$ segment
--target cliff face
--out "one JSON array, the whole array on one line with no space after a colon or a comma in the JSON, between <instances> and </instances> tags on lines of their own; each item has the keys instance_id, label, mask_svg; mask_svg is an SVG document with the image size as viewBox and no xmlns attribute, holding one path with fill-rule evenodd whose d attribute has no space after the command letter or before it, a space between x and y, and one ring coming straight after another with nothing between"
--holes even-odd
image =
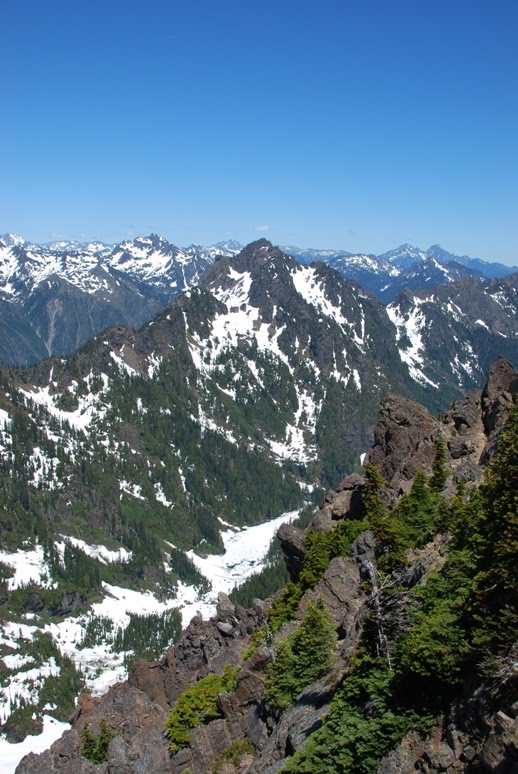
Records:
<instances>
[{"instance_id":1,"label":"cliff face","mask_svg":"<svg viewBox=\"0 0 518 774\"><path fill-rule=\"evenodd\" d=\"M386 572L387 557L379 550L380 536L373 524L365 523L368 476L353 474L325 498L306 533L286 524L278 531L293 586L274 601L256 602L249 611L220 596L216 617L207 622L195 617L177 642L157 664L138 663L128 681L114 687L100 699L81 698L70 730L44 754L27 756L16 770L20 774L56 772L101 772L123 774L135 772L210 772L267 774L288 766L287 771L310 771L289 763L323 725L324 717L334 718L332 704L352 673L366 633L375 640L379 658L391 668L395 628L407 626L427 580L441 572L447 560L450 535L445 527L407 551L406 562L397 572ZM483 467L493 456L497 437L518 395L518 372L502 359L491 368L484 391L467 394L438 420L414 402L391 395L383 401L368 462L380 470L387 484L380 499L386 506L394 505L402 493L410 492L418 470L433 475L439 437L445 443L447 476L443 489L445 502L452 501L460 481L469 490L481 482ZM496 697L493 682L474 674L455 689L427 733L404 732L371 771L388 774L418 770L427 773L458 772L510 774L518 770L518 704L509 690L505 701ZM271 697L271 664L282 657L282 644L300 630L308 611L323 603L336 633L331 669L298 691L288 706L276 706ZM192 729L188 745L171 756L163 726L171 708L186 689L212 673L221 674L228 664L239 668L234 691L218 697L218 718ZM94 764L81 757L85 725L96 735L106 723L113 732L103 763ZM368 720L379 712L374 702L364 699L360 715ZM349 529L347 550L337 550L331 541ZM341 764L325 762L321 771L342 771ZM318 546L326 546L327 565L314 569L323 554ZM279 619L279 609L293 602L292 612ZM349 525L364 525L353 534ZM349 771L365 771L351 766Z\"/></svg>"}]
</instances>

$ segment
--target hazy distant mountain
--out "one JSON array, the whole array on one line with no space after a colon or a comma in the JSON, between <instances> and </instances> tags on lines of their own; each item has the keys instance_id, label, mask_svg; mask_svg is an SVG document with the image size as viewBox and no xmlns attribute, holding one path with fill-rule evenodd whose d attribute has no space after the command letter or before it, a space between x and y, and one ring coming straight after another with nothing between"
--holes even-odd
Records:
<instances>
[{"instance_id":1,"label":"hazy distant mountain","mask_svg":"<svg viewBox=\"0 0 518 774\"><path fill-rule=\"evenodd\" d=\"M508 267L498 263L492 263L470 258L466 256L460 257L449 253L436 245L425 251L409 244L403 244L397 248L380 255L352 254L345 251L319 250L303 250L292 247L283 249L304 263L319 261L330 263L344 278L354 280L386 302L390 302L404 289L414 290L448 283L464 277L503 277L518 271L518 267Z\"/></svg>"},{"instance_id":2,"label":"hazy distant mountain","mask_svg":"<svg viewBox=\"0 0 518 774\"><path fill-rule=\"evenodd\" d=\"M453 261L463 265L480 273L487 277L501 278L518 271L518 266L509 266L496 262L489 262L476 258L472 258L468 256L456 256L446 251L439 245L434 245L427 250L427 255L433 257L441 263L447 265Z\"/></svg>"},{"instance_id":3,"label":"hazy distant mountain","mask_svg":"<svg viewBox=\"0 0 518 774\"><path fill-rule=\"evenodd\" d=\"M286 254L294 258L300 263L304 265L319 261L324 262L331 262L338 259L352 255L351 253L343 250L322 250L309 248L305 249L293 246L280 246L280 249Z\"/></svg>"},{"instance_id":4,"label":"hazy distant mountain","mask_svg":"<svg viewBox=\"0 0 518 774\"><path fill-rule=\"evenodd\" d=\"M396 248L378 256L379 260L386 261L403 269L407 269L417 263L426 259L427 253L419 248L406 243Z\"/></svg>"},{"instance_id":5,"label":"hazy distant mountain","mask_svg":"<svg viewBox=\"0 0 518 774\"><path fill-rule=\"evenodd\" d=\"M45 245L32 244L15 235L0 236L0 299L7 304L4 325L11 319L14 340L3 338L0 344L0 360L9 365L19 365L34 362L46 355L71 353L106 326L118 324L138 327L151 318L176 296L198 281L201 274L218 254L230 255L239 250L239 246L231 247L223 244L207 248L195 244L182 250L158 235L139 237L115 246L98 243L56 242Z\"/></svg>"}]
</instances>

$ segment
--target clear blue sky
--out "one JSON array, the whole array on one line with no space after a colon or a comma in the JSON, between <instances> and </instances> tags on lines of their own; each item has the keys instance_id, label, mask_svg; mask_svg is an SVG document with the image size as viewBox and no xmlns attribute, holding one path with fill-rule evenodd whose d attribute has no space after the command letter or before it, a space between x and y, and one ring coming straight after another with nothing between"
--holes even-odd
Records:
<instances>
[{"instance_id":1,"label":"clear blue sky","mask_svg":"<svg viewBox=\"0 0 518 774\"><path fill-rule=\"evenodd\" d=\"M155 230L180 245L234 238L245 243L264 235L276 243L379 253L407 241L425 248L436 241L452 252L518 264L518 0L318 0L219 0L110 0L20 1L4 3L1 15L0 231L14 231L33 241L69 238L114 241Z\"/></svg>"}]
</instances>

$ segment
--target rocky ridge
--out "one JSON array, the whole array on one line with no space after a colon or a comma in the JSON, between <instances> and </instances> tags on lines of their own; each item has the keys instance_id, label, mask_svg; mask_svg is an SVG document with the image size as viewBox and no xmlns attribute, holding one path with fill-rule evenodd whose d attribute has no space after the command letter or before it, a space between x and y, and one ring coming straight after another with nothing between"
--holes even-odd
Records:
<instances>
[{"instance_id":1,"label":"rocky ridge","mask_svg":"<svg viewBox=\"0 0 518 774\"><path fill-rule=\"evenodd\" d=\"M339 635L332 672L303 690L292 705L282 712L270 706L264 694L265 669L275 654L269 641L246 658L242 654L253 632L267 620L269 603L257 603L247 612L221 595L216 616L210 622L194 618L180 640L157 664L139 664L126 683L116 686L98 701L82 698L73 721L73 728L41 756L28 756L17 769L18 774L33 772L150 772L213 771L223 751L245 736L251 743L250 751L218 771L266 774L279 770L321 725L337 687L345 676L377 597L366 583L372 582L376 560L374 535L369 530L354 540L347 555L333 558L318 583L301 597L294 622L284 625L293 630L311 599L324 598ZM499 360L491 369L484 390L471 393L436 420L416 403L391 395L383 402L369 462L381 468L388 484L389 500L407 490L418 469L432 474L433 452L437 439L442 436L448 451L449 474L445 490L451 494L460 479L476 484L482 476L481 464L491 456L496 437L518 395L518 373L506 360ZM379 765L378 774L389 774L417 770L430 774L463 771L479 774L490 772L513 773L518 759L518 712L492 708L484 683L479 681L474 691L454 702L446 719L426 738L411 732ZM192 731L189 747L170 757L162 726L170 706L185 687L212 671L218 672L228 663L241 666L235 692L219 697L221 718ZM361 494L366 479L356 474L345 479L336 491L327 494L310 527L313 531L326 533L346 518L361 515ZM446 545L442 536L438 537L414 554L406 572L408 588L425 583L429 573L443 565ZM103 718L117 734L109 744L106 761L96 767L80 757L80 732L86 722L97 731ZM299 578L307 545L301 532L287 525L278 532L293 581Z\"/></svg>"}]
</instances>

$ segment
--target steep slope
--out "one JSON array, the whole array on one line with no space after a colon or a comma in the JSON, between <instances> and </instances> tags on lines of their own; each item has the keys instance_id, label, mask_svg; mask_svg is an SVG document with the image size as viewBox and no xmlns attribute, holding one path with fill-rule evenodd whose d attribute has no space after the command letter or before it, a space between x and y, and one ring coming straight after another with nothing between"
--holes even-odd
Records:
<instances>
[{"instance_id":1,"label":"steep slope","mask_svg":"<svg viewBox=\"0 0 518 774\"><path fill-rule=\"evenodd\" d=\"M516 323L518 308L518 273L500 280L493 280L482 283L469 279L457 281L450 285L439 287L432 291L420 291L413 294L405 292L387 307L388 315L397 328L397 337L400 356L407 363L414 378L422 383L440 385L461 385L465 388L479 385L482 376L496 356L501 354L515 362L518 343Z\"/></svg>"},{"instance_id":2,"label":"steep slope","mask_svg":"<svg viewBox=\"0 0 518 774\"><path fill-rule=\"evenodd\" d=\"M516 514L505 509L516 491L516 465L518 372L502 359L491 370L484 391L471 393L436 420L416 403L392 395L384 402L375 434L376 441L363 476L352 475L326 497L306 533L284 526L279 533L293 580L277 598L247 611L220 595L216 616L207 622L197 616L159 663L137 665L128 682L114 687L98 701L83 697L73 720L73 728L46 753L26 758L16 772L88 771L94 741L99 771L198 772L350 772L394 774L409 770L513 773L518 760L517 689L513 658L514 631L504 624L518 620L514 583L516 571L509 542L501 540L501 530L515 540ZM466 496L482 475L480 462L492 458L480 495ZM162 732L167 724L169 748Z\"/></svg>"},{"instance_id":3,"label":"steep slope","mask_svg":"<svg viewBox=\"0 0 518 774\"><path fill-rule=\"evenodd\" d=\"M43 342L27 321L27 317L24 311L0 297L0 362L7 362L14 366L24 365L28 362L36 362L47 356L48 352Z\"/></svg>"}]
</instances>

